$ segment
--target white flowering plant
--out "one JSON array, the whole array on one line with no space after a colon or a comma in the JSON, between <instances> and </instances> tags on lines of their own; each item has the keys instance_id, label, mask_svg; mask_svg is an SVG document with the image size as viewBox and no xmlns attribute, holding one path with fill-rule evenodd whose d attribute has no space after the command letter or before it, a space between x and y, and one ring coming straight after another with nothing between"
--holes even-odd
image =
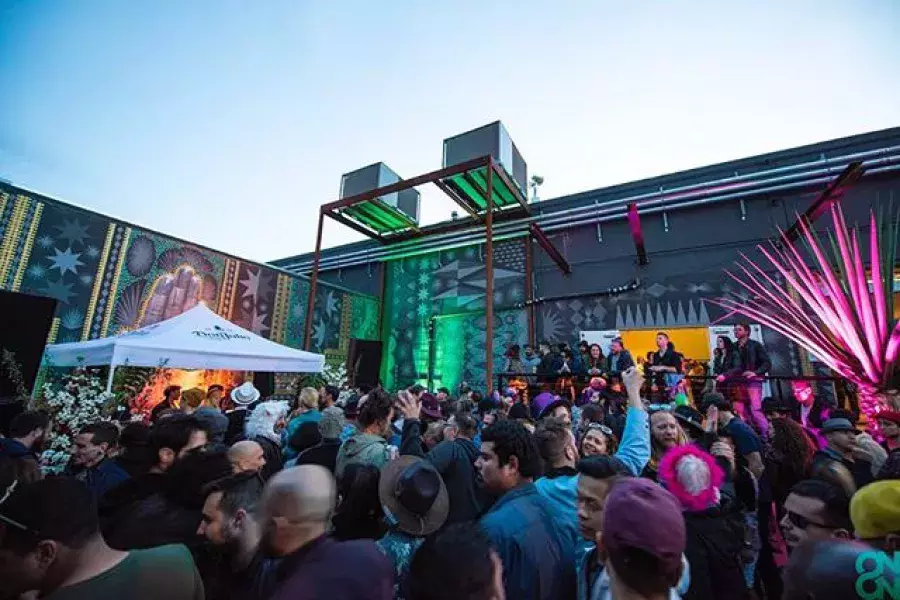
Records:
<instances>
[{"instance_id":1,"label":"white flowering plant","mask_svg":"<svg viewBox=\"0 0 900 600\"><path fill-rule=\"evenodd\" d=\"M347 383L347 370L343 362L336 365L325 364L321 373L322 377L328 385L334 386L340 389L344 387Z\"/></svg>"},{"instance_id":2,"label":"white flowering plant","mask_svg":"<svg viewBox=\"0 0 900 600\"><path fill-rule=\"evenodd\" d=\"M52 420L52 428L48 438L47 446L41 458L43 471L48 474L59 473L64 469L69 459L69 450L73 442L73 438L81 428L91 423L109 420L115 404L115 395L105 391L105 387L95 373L84 371L77 371L63 381L62 385L47 383L43 385L41 407L48 411Z\"/></svg>"}]
</instances>

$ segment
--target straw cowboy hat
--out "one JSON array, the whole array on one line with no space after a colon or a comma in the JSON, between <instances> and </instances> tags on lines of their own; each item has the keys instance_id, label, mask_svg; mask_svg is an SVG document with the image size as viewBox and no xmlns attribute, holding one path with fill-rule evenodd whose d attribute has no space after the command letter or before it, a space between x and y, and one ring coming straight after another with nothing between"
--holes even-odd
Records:
<instances>
[{"instance_id":1,"label":"straw cowboy hat","mask_svg":"<svg viewBox=\"0 0 900 600\"><path fill-rule=\"evenodd\" d=\"M232 401L237 405L245 406L251 404L259 399L261 394L255 387L252 382L248 381L233 389L230 394Z\"/></svg>"},{"instance_id":2,"label":"straw cowboy hat","mask_svg":"<svg viewBox=\"0 0 900 600\"><path fill-rule=\"evenodd\" d=\"M449 499L446 487L438 471L427 461L419 457L405 455L394 460L383 467L379 484L379 496L388 522L404 532L416 536L426 536L439 529L445 523L449 510Z\"/></svg>"}]
</instances>

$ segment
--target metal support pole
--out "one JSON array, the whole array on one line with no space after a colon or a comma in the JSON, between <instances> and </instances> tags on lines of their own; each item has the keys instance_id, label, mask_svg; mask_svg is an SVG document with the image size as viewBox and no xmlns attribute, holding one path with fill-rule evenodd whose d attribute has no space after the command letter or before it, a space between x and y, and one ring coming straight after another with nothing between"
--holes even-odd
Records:
<instances>
[{"instance_id":1,"label":"metal support pole","mask_svg":"<svg viewBox=\"0 0 900 600\"><path fill-rule=\"evenodd\" d=\"M535 322L533 301L534 297L534 288L533 281L534 277L533 270L533 246L531 236L527 236L524 241L525 247L525 295L526 313L528 328L528 343L533 347L535 344Z\"/></svg>"},{"instance_id":2,"label":"metal support pole","mask_svg":"<svg viewBox=\"0 0 900 600\"><path fill-rule=\"evenodd\" d=\"M110 366L107 383L106 388L107 394L112 392L114 376L116 368L112 363Z\"/></svg>"},{"instance_id":3,"label":"metal support pole","mask_svg":"<svg viewBox=\"0 0 900 600\"><path fill-rule=\"evenodd\" d=\"M486 273L485 303L486 329L485 349L486 353L486 383L488 387L488 394L492 393L493 379L493 343L494 323L493 319L494 287L493 256L493 242L492 238L493 232L493 183L494 165L492 157L488 163L486 178L487 198L487 210L485 218L486 232L485 251Z\"/></svg>"},{"instance_id":4,"label":"metal support pole","mask_svg":"<svg viewBox=\"0 0 900 600\"><path fill-rule=\"evenodd\" d=\"M304 342L303 346L305 350L310 350L312 328L318 277L324 221L324 210L320 209L313 264L313 267L310 278L310 284L305 323Z\"/></svg>"}]
</instances>

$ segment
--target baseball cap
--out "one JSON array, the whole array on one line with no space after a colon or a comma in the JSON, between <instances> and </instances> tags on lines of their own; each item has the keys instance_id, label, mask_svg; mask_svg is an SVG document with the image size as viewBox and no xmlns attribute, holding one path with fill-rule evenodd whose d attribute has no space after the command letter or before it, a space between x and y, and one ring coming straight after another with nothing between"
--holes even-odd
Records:
<instances>
[{"instance_id":1,"label":"baseball cap","mask_svg":"<svg viewBox=\"0 0 900 600\"><path fill-rule=\"evenodd\" d=\"M682 557L686 544L686 533L682 507L674 496L656 483L644 478L625 478L614 485L605 503L603 521L603 542L610 554L633 548L641 550L655 557L667 574L677 573L682 563Z\"/></svg>"},{"instance_id":2,"label":"baseball cap","mask_svg":"<svg viewBox=\"0 0 900 600\"><path fill-rule=\"evenodd\" d=\"M857 538L862 539L875 539L882 538L891 533L900 534L900 480L886 480L872 483L858 490L853 496L850 503L850 514Z\"/></svg>"}]
</instances>

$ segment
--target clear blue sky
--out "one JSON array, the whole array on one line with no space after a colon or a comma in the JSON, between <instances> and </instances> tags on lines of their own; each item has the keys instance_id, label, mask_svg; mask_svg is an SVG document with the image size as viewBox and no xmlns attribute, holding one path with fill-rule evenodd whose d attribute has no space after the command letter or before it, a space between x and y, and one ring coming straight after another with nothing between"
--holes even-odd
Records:
<instances>
[{"instance_id":1,"label":"clear blue sky","mask_svg":"<svg viewBox=\"0 0 900 600\"><path fill-rule=\"evenodd\" d=\"M266 260L313 250L316 206L336 198L340 174L381 159L406 177L440 167L441 139L499 118L505 122L533 171L547 178L540 195L545 198L900 124L900 2L889 0L720 2L520 1L168 0L144 1L98 0L0 0L0 177L52 196L252 259ZM423 208L426 223L447 217L450 208L430 193ZM356 234L335 223L326 228L326 245L358 239Z\"/></svg>"}]
</instances>

